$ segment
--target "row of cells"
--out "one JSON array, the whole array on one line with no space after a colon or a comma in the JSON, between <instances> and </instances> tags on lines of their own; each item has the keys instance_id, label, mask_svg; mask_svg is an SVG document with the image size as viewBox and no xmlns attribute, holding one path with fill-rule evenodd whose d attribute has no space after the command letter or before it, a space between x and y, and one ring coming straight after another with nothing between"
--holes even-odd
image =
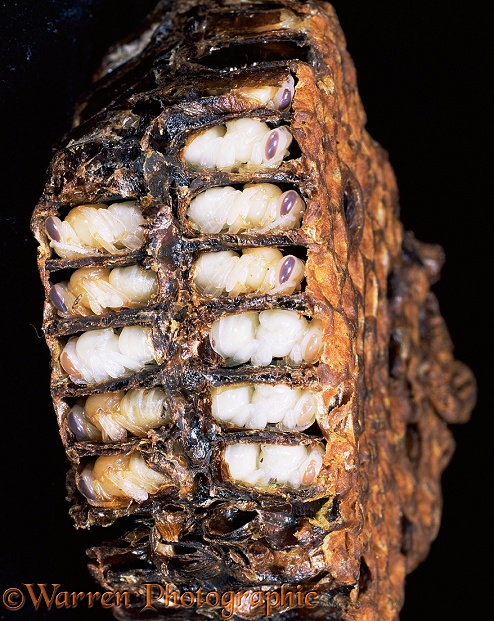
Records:
<instances>
[{"instance_id":1,"label":"row of cells","mask_svg":"<svg viewBox=\"0 0 494 621\"><path fill-rule=\"evenodd\" d=\"M292 254L284 254L281 250L271 247L255 247L236 252L232 250L199 253L192 270L192 281L199 294L210 297L233 296L252 293L290 295L301 290L305 269L305 261ZM139 206L133 200L109 205L81 205L71 210L63 221L55 216L48 217L45 227L53 250L63 258L77 258L103 251L116 253L123 250L137 250L144 242L144 220ZM99 266L85 267L75 270L68 279L54 284L49 292L51 301L61 316L102 314L108 311L146 306L158 293L157 273L135 264L111 269ZM283 192L274 184L263 183L246 186L241 191L229 186L209 189L195 197L189 204L188 217L196 222L201 232L211 232L206 224L219 221L217 215L234 210L233 218L228 218L228 226L238 229L240 219L243 224L262 221L268 210L270 222L276 222L276 212L291 217L284 230L299 227L305 208L302 198L293 189Z\"/></svg>"},{"instance_id":2,"label":"row of cells","mask_svg":"<svg viewBox=\"0 0 494 621\"><path fill-rule=\"evenodd\" d=\"M287 487L295 490L312 485L322 467L324 456L324 447L322 443L307 445L287 445L252 443L229 444L222 454L223 462L228 466L229 474L235 482L263 489L268 492L277 487ZM103 455L85 465L78 477L77 484L80 491L91 505L100 507L128 504L131 500L142 502L168 487L175 487L177 482L171 475L156 471L149 466L138 449L128 453L117 455Z\"/></svg>"},{"instance_id":3,"label":"row of cells","mask_svg":"<svg viewBox=\"0 0 494 621\"><path fill-rule=\"evenodd\" d=\"M274 363L295 367L305 364L314 364L318 361L323 345L323 326L320 320L307 318L298 311L282 309L259 311L250 311L222 317L213 322L209 334L210 347L221 358L221 367L235 367L247 363L257 367L265 367ZM153 342L152 329L146 326L132 325L121 328L103 328L86 331L70 337L64 347L60 356L60 365L74 384L93 384L123 378L146 369L151 370L159 361L159 356Z\"/></svg>"},{"instance_id":4,"label":"row of cells","mask_svg":"<svg viewBox=\"0 0 494 621\"><path fill-rule=\"evenodd\" d=\"M191 200L185 217L196 230L202 233L235 233L254 230L260 233L271 231L285 231L299 227L306 205L295 190L283 191L273 183L245 184L241 190L230 186L209 188ZM200 254L195 264L193 281L199 293L208 296L234 296L247 293L291 294L301 289L305 262L293 255L284 256L277 248L247 248L240 254L231 250ZM73 259L100 253L119 253L140 248L144 242L146 223L139 206L134 200L119 203L76 206L62 220L56 216L47 217L45 228L54 252L62 258ZM285 157L292 140L291 132L284 126L271 129L261 120L240 118L212 127L200 133L184 148L183 157L189 168L230 170L241 163L262 169L278 168ZM68 280L53 284L49 298L62 316L100 314L109 310L144 306L157 294L157 275L137 265L109 269L99 267L83 268L75 271ZM294 78L290 75L281 87L247 88L237 90L241 96L253 98L260 105L282 110L290 106L294 91Z\"/></svg>"},{"instance_id":5,"label":"row of cells","mask_svg":"<svg viewBox=\"0 0 494 621\"><path fill-rule=\"evenodd\" d=\"M268 385L262 384L240 384L230 386L210 387L211 417L223 427L235 429L243 428L256 430L303 431L312 426L318 414L324 412L319 393L309 388L293 388L283 384ZM138 437L145 437L148 430L158 428L171 422L171 410L164 391L159 387L149 389L135 388L125 391L110 392L91 395L77 400L68 411L67 420L70 429L79 440L89 440L98 442L121 441L127 439L129 433Z\"/></svg>"},{"instance_id":6,"label":"row of cells","mask_svg":"<svg viewBox=\"0 0 494 621\"><path fill-rule=\"evenodd\" d=\"M246 294L290 295L301 291L305 272L305 261L292 254L285 254L277 248L269 247L246 248L239 252L231 250L199 253L192 269L192 282L197 292L206 297L234 297ZM73 271L68 280L62 280L53 285L50 290L50 299L61 317L101 315L113 310L128 308L141 308L152 302L158 294L158 282L156 273L139 265L135 264L123 267L107 268L100 266L83 267Z\"/></svg>"},{"instance_id":7,"label":"row of cells","mask_svg":"<svg viewBox=\"0 0 494 621\"><path fill-rule=\"evenodd\" d=\"M266 385L241 384L232 386L210 387L211 418L224 429L249 429L288 432L301 432L312 426L325 411L320 392L307 388L293 388L284 384ZM92 395L84 399L78 399L67 414L67 423L77 439L96 442L123 441L131 434L138 437L145 437L150 429L156 429L171 424L173 415L164 391L158 387L148 389L136 389ZM324 442L312 440L308 443L290 444L261 443L247 440L242 442L227 442L221 456L228 469L229 475L236 483L263 489L268 492L281 486L297 490L311 485L321 469L325 453ZM157 472L148 466L137 448L124 454L101 456L87 463L78 476L77 486L91 504L98 506L113 505L132 500L142 502L165 487L178 483L167 474Z\"/></svg>"},{"instance_id":8,"label":"row of cells","mask_svg":"<svg viewBox=\"0 0 494 621\"><path fill-rule=\"evenodd\" d=\"M186 219L196 231L207 234L256 232L261 233L286 231L298 228L305 210L305 203L295 190L282 191L277 185L270 183L250 183L238 189L232 186L212 187L202 192L191 200L187 209ZM136 200L109 204L85 204L71 209L63 220L56 216L47 217L45 230L50 240L50 245L59 257L73 259L104 253L116 254L140 248L144 242L145 219Z\"/></svg>"},{"instance_id":9,"label":"row of cells","mask_svg":"<svg viewBox=\"0 0 494 621\"><path fill-rule=\"evenodd\" d=\"M225 316L213 322L209 335L211 347L223 360L223 366L233 367L246 363L264 367L277 360L291 366L317 363L322 347L322 323L291 310L276 309ZM239 189L232 186L214 187L203 191L190 201L185 215L188 222L199 234L285 232L300 227L306 204L294 189L284 191L273 183L251 183ZM276 247L258 247L199 254L192 268L192 282L200 294L211 297L234 296L249 293L292 295L301 289L305 273L305 262L293 254L284 254ZM311 426L322 409L319 393L278 384L229 386L211 389L211 414L218 423L239 428L302 431ZM244 165L252 171L278 168L289 153L292 136L287 126L272 128L257 119L235 119L197 134L182 151L185 163L193 169L235 170ZM120 253L140 248L144 242L144 219L137 202L129 201L107 205L82 205L71 210L64 220L52 215L45 224L51 247L58 256L70 259L102 253ZM150 327L128 326L121 329L96 329L69 338L60 357L60 364L74 383L91 384L129 375L157 362ZM164 391L156 388L99 394L78 401L68 412L68 425L78 440L121 441L130 433L138 437L170 421ZM53 284L49 296L61 316L101 314L110 309L143 307L157 295L156 274L138 265L114 268L86 267L74 271L69 280ZM222 455L234 480L262 487L285 485L294 488L310 485L322 466L324 450L321 442L306 446L242 443L229 445ZM167 477L148 467L138 450L126 455L102 456L84 467L77 484L90 503L100 505L130 498L140 502L169 483ZM261 105L283 111L291 106L295 83L291 75L281 87L242 89L240 95L255 99Z\"/></svg>"},{"instance_id":10,"label":"row of cells","mask_svg":"<svg viewBox=\"0 0 494 621\"><path fill-rule=\"evenodd\" d=\"M309 388L293 388L283 384L269 385L240 384L231 386L211 387L210 392L212 419L223 428L290 431L303 431L312 425L324 409L320 393ZM148 389L134 389L93 395L76 401L67 415L68 425L78 439L98 442L126 440L129 433L138 437L144 437L150 429L155 429L171 423L172 413L164 391L158 387ZM223 452L223 458L234 480L259 487L286 486L296 489L310 485L321 468L324 452L322 442L317 442L307 446L248 443L229 444ZM99 457L85 466L79 477L78 487L90 502L96 505L131 498L140 502L169 482L169 478L149 468L137 450L124 455Z\"/></svg>"}]
</instances>

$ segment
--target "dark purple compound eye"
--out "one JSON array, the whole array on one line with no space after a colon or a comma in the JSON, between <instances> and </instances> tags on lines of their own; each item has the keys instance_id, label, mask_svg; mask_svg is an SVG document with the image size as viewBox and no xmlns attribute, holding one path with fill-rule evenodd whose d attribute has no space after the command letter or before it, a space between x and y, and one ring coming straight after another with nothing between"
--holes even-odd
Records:
<instances>
[{"instance_id":1,"label":"dark purple compound eye","mask_svg":"<svg viewBox=\"0 0 494 621\"><path fill-rule=\"evenodd\" d=\"M273 130L270 135L266 143L265 150L265 156L267 160L272 159L276 154L279 142L279 131Z\"/></svg>"},{"instance_id":2,"label":"dark purple compound eye","mask_svg":"<svg viewBox=\"0 0 494 621\"><path fill-rule=\"evenodd\" d=\"M78 416L76 411L72 410L67 414L67 422L70 429L78 439L84 440L88 440L88 436L85 430L81 420L80 416Z\"/></svg>"},{"instance_id":3,"label":"dark purple compound eye","mask_svg":"<svg viewBox=\"0 0 494 621\"><path fill-rule=\"evenodd\" d=\"M297 193L293 190L289 190L285 195L282 201L280 211L280 216L284 216L288 215L293 208L295 204L298 197Z\"/></svg>"},{"instance_id":4,"label":"dark purple compound eye","mask_svg":"<svg viewBox=\"0 0 494 621\"><path fill-rule=\"evenodd\" d=\"M63 297L57 285L53 285L50 290L50 299L53 304L59 311L63 313L67 313L68 309L64 302Z\"/></svg>"},{"instance_id":5,"label":"dark purple compound eye","mask_svg":"<svg viewBox=\"0 0 494 621\"><path fill-rule=\"evenodd\" d=\"M80 492L87 498L96 502L97 498L92 488L86 479L87 478L81 477L78 482L77 485Z\"/></svg>"},{"instance_id":6,"label":"dark purple compound eye","mask_svg":"<svg viewBox=\"0 0 494 621\"><path fill-rule=\"evenodd\" d=\"M280 284L283 284L288 281L292 273L293 269L295 265L295 257L291 256L287 256L284 260L281 266L278 278Z\"/></svg>"},{"instance_id":7,"label":"dark purple compound eye","mask_svg":"<svg viewBox=\"0 0 494 621\"><path fill-rule=\"evenodd\" d=\"M53 240L59 243L62 239L59 229L57 228L56 221L54 217L48 217L45 223L45 229L48 236Z\"/></svg>"},{"instance_id":8,"label":"dark purple compound eye","mask_svg":"<svg viewBox=\"0 0 494 621\"><path fill-rule=\"evenodd\" d=\"M290 90L291 89L286 88L283 92L279 102L279 109L282 110L286 109L290 105L292 98L292 94Z\"/></svg>"}]
</instances>

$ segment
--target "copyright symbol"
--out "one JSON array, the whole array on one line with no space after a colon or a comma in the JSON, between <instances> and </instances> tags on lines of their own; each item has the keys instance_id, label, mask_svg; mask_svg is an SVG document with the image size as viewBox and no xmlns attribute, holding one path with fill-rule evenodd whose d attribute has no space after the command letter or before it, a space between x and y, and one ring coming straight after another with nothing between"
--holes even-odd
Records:
<instances>
[{"instance_id":1,"label":"copyright symbol","mask_svg":"<svg viewBox=\"0 0 494 621\"><path fill-rule=\"evenodd\" d=\"M25 601L25 597L22 591L19 588L14 587L6 589L3 594L3 603L6 608L10 610L17 610L23 607Z\"/></svg>"}]
</instances>

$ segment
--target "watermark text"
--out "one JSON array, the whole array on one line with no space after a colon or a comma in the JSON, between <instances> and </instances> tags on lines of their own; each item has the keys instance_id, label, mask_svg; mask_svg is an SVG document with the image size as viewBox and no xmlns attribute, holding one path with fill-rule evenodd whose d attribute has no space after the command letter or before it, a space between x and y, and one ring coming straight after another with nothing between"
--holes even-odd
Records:
<instances>
[{"instance_id":1,"label":"watermark text","mask_svg":"<svg viewBox=\"0 0 494 621\"><path fill-rule=\"evenodd\" d=\"M201 587L193 590L178 590L173 584L145 583L137 592L121 591L106 591L84 592L63 590L60 583L22 583L20 587L9 587L2 592L2 604L7 610L16 611L28 606L36 610L71 609L83 606L89 609L99 606L103 608L123 607L127 608L131 607L154 611L165 608L194 608L203 609L207 608L219 610L223 618L230 619L234 614L256 610L264 616L269 616L283 610L298 608L314 608L317 604L317 592L311 591L305 592L300 585L290 585L284 584L278 589L258 589L250 588L243 591L224 591L206 590Z\"/></svg>"}]
</instances>

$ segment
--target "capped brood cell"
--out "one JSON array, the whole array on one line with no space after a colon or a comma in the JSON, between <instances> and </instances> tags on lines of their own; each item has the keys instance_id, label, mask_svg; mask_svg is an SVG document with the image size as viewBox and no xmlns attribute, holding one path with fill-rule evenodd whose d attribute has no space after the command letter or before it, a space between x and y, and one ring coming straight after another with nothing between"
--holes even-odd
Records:
<instances>
[{"instance_id":1,"label":"capped brood cell","mask_svg":"<svg viewBox=\"0 0 494 621\"><path fill-rule=\"evenodd\" d=\"M103 204L83 204L72 208L62 220L57 214L46 217L44 227L51 248L57 256L66 259L73 259L102 253L113 254L119 254L139 249L144 244L146 222L140 206L136 200Z\"/></svg>"},{"instance_id":2,"label":"capped brood cell","mask_svg":"<svg viewBox=\"0 0 494 621\"><path fill-rule=\"evenodd\" d=\"M110 442L118 442L127 440L128 436L145 437L150 429L156 429L170 423L172 419L171 407L165 392L158 386L150 388L134 388L127 390L97 393L78 399L70 408L66 414L67 425L77 441Z\"/></svg>"},{"instance_id":3,"label":"capped brood cell","mask_svg":"<svg viewBox=\"0 0 494 621\"><path fill-rule=\"evenodd\" d=\"M209 85L204 90L200 89L200 95L206 94L215 97L220 97L226 94L230 99L242 98L249 107L254 109L257 107L269 110L278 111L282 113L286 112L290 110L295 91L295 80L293 74L289 73L283 80L277 80L278 84L270 84L270 78L265 76L262 85L259 78L255 84L250 85L245 79L250 74L238 74L239 81L245 82L237 85L225 85L225 80L214 86Z\"/></svg>"},{"instance_id":4,"label":"capped brood cell","mask_svg":"<svg viewBox=\"0 0 494 621\"><path fill-rule=\"evenodd\" d=\"M245 86L233 90L231 94L236 94L255 102L259 105L269 109L273 109L282 112L287 111L291 105L295 90L295 82L291 73L284 82L278 86L265 86L249 87Z\"/></svg>"},{"instance_id":5,"label":"capped brood cell","mask_svg":"<svg viewBox=\"0 0 494 621\"><path fill-rule=\"evenodd\" d=\"M172 484L167 475L157 471L149 466L138 449L131 452L117 455L102 455L93 460L87 461L81 468L76 478L76 484L78 489L90 505L104 507L111 507L126 504L132 501L143 503L151 496L156 494Z\"/></svg>"},{"instance_id":6,"label":"capped brood cell","mask_svg":"<svg viewBox=\"0 0 494 621\"><path fill-rule=\"evenodd\" d=\"M257 294L290 295L300 291L305 274L305 262L292 254L283 254L278 248L268 247L243 248L240 253L233 250L226 250L214 252L200 252L193 265L192 278L196 290L205 297L233 297L253 293Z\"/></svg>"},{"instance_id":7,"label":"capped brood cell","mask_svg":"<svg viewBox=\"0 0 494 621\"><path fill-rule=\"evenodd\" d=\"M278 431L283 432L300 432L309 429L315 422L318 416L322 416L325 412L321 392L311 388L292 386L280 383L243 383L223 386L212 386L210 390L211 398L211 413L214 420L222 426L227 428Z\"/></svg>"},{"instance_id":8,"label":"capped brood cell","mask_svg":"<svg viewBox=\"0 0 494 621\"><path fill-rule=\"evenodd\" d=\"M244 117L225 121L223 124L218 124L190 136L183 150L183 162L192 169L199 171L205 169L231 172L239 170L243 166L250 170L274 169L279 168L284 159L288 158L290 154L290 146L293 140L292 134L287 126L282 125L272 128L262 120Z\"/></svg>"},{"instance_id":9,"label":"capped brood cell","mask_svg":"<svg viewBox=\"0 0 494 621\"><path fill-rule=\"evenodd\" d=\"M69 337L61 351L59 361L61 369L66 373L70 380L76 384L95 384L128 377L133 374L156 366L160 357L155 349L151 327L139 325L132 325L121 328L105 328L90 330Z\"/></svg>"},{"instance_id":10,"label":"capped brood cell","mask_svg":"<svg viewBox=\"0 0 494 621\"><path fill-rule=\"evenodd\" d=\"M218 234L222 233L235 234L242 233L257 234L279 231L288 231L299 228L306 208L305 203L297 189L291 188L284 191L279 184L263 182L255 182L238 186L228 185L210 187L193 196L185 209L185 216L187 224L200 233L211 234Z\"/></svg>"},{"instance_id":11,"label":"capped brood cell","mask_svg":"<svg viewBox=\"0 0 494 621\"><path fill-rule=\"evenodd\" d=\"M323 348L323 323L318 319L308 319L300 312L284 309L273 309L259 312L251 311L223 316L213 322L209 334L211 348L223 359L222 366L233 367L249 362L254 366L267 366L276 361L293 366L317 363Z\"/></svg>"},{"instance_id":12,"label":"capped brood cell","mask_svg":"<svg viewBox=\"0 0 494 621\"><path fill-rule=\"evenodd\" d=\"M100 315L123 309L133 309L145 307L158 295L158 278L156 272L139 264L132 264L127 266L109 267L95 265L84 267L71 271L69 275L50 286L49 299L61 317Z\"/></svg>"},{"instance_id":13,"label":"capped brood cell","mask_svg":"<svg viewBox=\"0 0 494 621\"><path fill-rule=\"evenodd\" d=\"M307 487L314 484L322 467L325 451L323 443L307 444L278 444L251 442L230 443L223 452L223 459L227 469L228 476L238 484L245 484L267 490L280 487L295 489Z\"/></svg>"}]
</instances>

